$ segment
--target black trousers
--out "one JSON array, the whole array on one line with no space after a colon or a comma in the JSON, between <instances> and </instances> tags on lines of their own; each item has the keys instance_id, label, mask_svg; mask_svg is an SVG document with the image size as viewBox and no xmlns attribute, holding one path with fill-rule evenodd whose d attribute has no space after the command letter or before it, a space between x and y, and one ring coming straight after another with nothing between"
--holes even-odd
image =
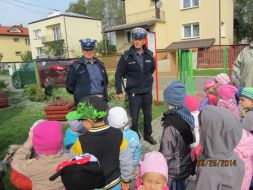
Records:
<instances>
[{"instance_id":1,"label":"black trousers","mask_svg":"<svg viewBox=\"0 0 253 190\"><path fill-rule=\"evenodd\" d=\"M151 124L152 118L152 93L134 94L129 93L128 96L129 105L130 115L132 119L132 124L131 129L135 131L139 134L138 125L138 118L140 110L141 109L142 109L144 117L144 138L152 135L152 128Z\"/></svg>"}]
</instances>

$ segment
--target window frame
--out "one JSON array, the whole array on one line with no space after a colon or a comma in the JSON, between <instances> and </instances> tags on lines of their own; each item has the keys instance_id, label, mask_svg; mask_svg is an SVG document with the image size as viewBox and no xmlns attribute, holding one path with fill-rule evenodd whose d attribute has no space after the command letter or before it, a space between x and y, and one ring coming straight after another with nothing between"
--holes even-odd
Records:
<instances>
[{"instance_id":1,"label":"window frame","mask_svg":"<svg viewBox=\"0 0 253 190\"><path fill-rule=\"evenodd\" d=\"M190 2L190 6L188 7L184 7L184 0L181 0L181 9L183 10L187 9L198 8L200 5L200 0L198 0L198 5L194 5L193 7L193 0L189 0Z\"/></svg>"},{"instance_id":2,"label":"window frame","mask_svg":"<svg viewBox=\"0 0 253 190\"><path fill-rule=\"evenodd\" d=\"M35 38L35 40L43 38L42 37L42 33L41 29L36 29L38 30L34 30Z\"/></svg>"},{"instance_id":3,"label":"window frame","mask_svg":"<svg viewBox=\"0 0 253 190\"><path fill-rule=\"evenodd\" d=\"M20 38L16 37L14 37L13 40L15 42L20 42Z\"/></svg>"},{"instance_id":4,"label":"window frame","mask_svg":"<svg viewBox=\"0 0 253 190\"><path fill-rule=\"evenodd\" d=\"M186 23L181 24L181 38L182 40L189 39L200 38L201 34L200 26L200 22L198 21L194 22ZM185 26L191 26L191 36L189 37L185 37L185 30L184 32ZM197 36L193 36L193 27L194 25L198 25L199 29L198 33L200 34Z\"/></svg>"},{"instance_id":5,"label":"window frame","mask_svg":"<svg viewBox=\"0 0 253 190\"><path fill-rule=\"evenodd\" d=\"M54 26L53 25L52 30L54 41L61 40L61 29L60 25L55 25L57 26Z\"/></svg>"},{"instance_id":6,"label":"window frame","mask_svg":"<svg viewBox=\"0 0 253 190\"><path fill-rule=\"evenodd\" d=\"M15 55L17 56L21 56L22 52L21 54L21 51L15 51Z\"/></svg>"},{"instance_id":7,"label":"window frame","mask_svg":"<svg viewBox=\"0 0 253 190\"><path fill-rule=\"evenodd\" d=\"M37 47L37 52L38 56L42 56L45 55L45 51L44 47ZM39 49L40 49L40 50L39 51Z\"/></svg>"},{"instance_id":8,"label":"window frame","mask_svg":"<svg viewBox=\"0 0 253 190\"><path fill-rule=\"evenodd\" d=\"M26 45L30 45L30 38L25 38L25 43Z\"/></svg>"}]
</instances>

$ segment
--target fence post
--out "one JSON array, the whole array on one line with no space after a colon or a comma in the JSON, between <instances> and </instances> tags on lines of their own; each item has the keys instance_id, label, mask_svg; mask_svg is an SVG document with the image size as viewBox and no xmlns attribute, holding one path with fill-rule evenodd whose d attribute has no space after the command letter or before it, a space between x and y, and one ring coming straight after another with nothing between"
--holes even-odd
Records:
<instances>
[{"instance_id":1,"label":"fence post","mask_svg":"<svg viewBox=\"0 0 253 190\"><path fill-rule=\"evenodd\" d=\"M229 46L229 76L231 80L232 76L232 71L234 56L234 47L233 46Z\"/></svg>"},{"instance_id":2,"label":"fence post","mask_svg":"<svg viewBox=\"0 0 253 190\"><path fill-rule=\"evenodd\" d=\"M39 88L41 88L40 76L39 71L38 64L37 66L36 61L34 61L34 66L35 74L36 82Z\"/></svg>"},{"instance_id":3,"label":"fence post","mask_svg":"<svg viewBox=\"0 0 253 190\"><path fill-rule=\"evenodd\" d=\"M226 73L228 73L227 69L228 65L228 47L226 46L224 46L223 51L223 57L224 69L224 73L228 74Z\"/></svg>"},{"instance_id":4,"label":"fence post","mask_svg":"<svg viewBox=\"0 0 253 190\"><path fill-rule=\"evenodd\" d=\"M195 92L194 86L193 71L193 63L192 56L193 52L192 54L192 49L190 49L189 54L189 61L188 59L189 63L189 69L188 67L189 71L189 80L187 80L189 85L187 85L189 89L191 95L194 95L194 90Z\"/></svg>"},{"instance_id":5,"label":"fence post","mask_svg":"<svg viewBox=\"0 0 253 190\"><path fill-rule=\"evenodd\" d=\"M179 50L176 50L176 78L178 81L179 75Z\"/></svg>"}]
</instances>

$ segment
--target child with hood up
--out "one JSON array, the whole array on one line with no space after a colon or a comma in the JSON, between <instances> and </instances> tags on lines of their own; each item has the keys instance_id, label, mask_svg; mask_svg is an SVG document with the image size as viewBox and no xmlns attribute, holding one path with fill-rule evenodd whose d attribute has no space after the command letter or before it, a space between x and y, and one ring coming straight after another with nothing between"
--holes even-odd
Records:
<instances>
[{"instance_id":1,"label":"child with hood up","mask_svg":"<svg viewBox=\"0 0 253 190\"><path fill-rule=\"evenodd\" d=\"M219 106L225 108L229 110L234 114L236 118L240 119L240 112L235 99L235 95L237 91L237 88L235 86L228 84L227 85L219 86L217 89L217 93L219 97L219 100L217 106Z\"/></svg>"},{"instance_id":2,"label":"child with hood up","mask_svg":"<svg viewBox=\"0 0 253 190\"><path fill-rule=\"evenodd\" d=\"M168 170L169 188L172 189L175 184L177 190L185 190L185 179L187 178L195 172L195 163L191 159L191 148L190 146L194 141L193 131L195 126L193 117L189 111L184 105L186 93L186 89L184 85L181 81L174 81L165 88L164 93L164 100L168 106L168 110L163 115L162 122L163 130L160 147L160 151L164 156L167 161L168 166Z\"/></svg>"},{"instance_id":3,"label":"child with hood up","mask_svg":"<svg viewBox=\"0 0 253 190\"><path fill-rule=\"evenodd\" d=\"M240 190L242 185L243 178L244 172L244 163L234 152L235 147L237 146L239 142L242 137L242 128L240 127L240 123L229 110L221 107L210 106L206 106L199 116L201 136L201 142L203 146L203 153L201 158L198 162L199 166L197 176L197 183L196 190L212 190L216 189L221 190L225 189L234 190Z\"/></svg>"}]
</instances>

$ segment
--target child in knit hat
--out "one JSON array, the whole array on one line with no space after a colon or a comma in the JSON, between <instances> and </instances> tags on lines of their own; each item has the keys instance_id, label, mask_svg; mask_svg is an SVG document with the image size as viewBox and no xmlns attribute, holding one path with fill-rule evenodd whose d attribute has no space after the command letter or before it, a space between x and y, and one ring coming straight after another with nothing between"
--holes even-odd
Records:
<instances>
[{"instance_id":1,"label":"child in knit hat","mask_svg":"<svg viewBox=\"0 0 253 190\"><path fill-rule=\"evenodd\" d=\"M230 80L229 76L225 73L222 73L218 74L215 78L215 79L217 87L220 86L230 84L231 81Z\"/></svg>"},{"instance_id":2,"label":"child in knit hat","mask_svg":"<svg viewBox=\"0 0 253 190\"><path fill-rule=\"evenodd\" d=\"M240 100L239 103L241 106L243 110L242 113L242 127L247 130L251 132L253 132L253 87L244 87L241 92L240 96Z\"/></svg>"},{"instance_id":3,"label":"child in knit hat","mask_svg":"<svg viewBox=\"0 0 253 190\"><path fill-rule=\"evenodd\" d=\"M195 142L193 132L195 126L193 117L189 111L184 105L186 93L186 89L184 84L180 81L174 81L165 88L163 95L164 100L168 107L168 111L163 114L162 122L163 130L160 147L160 152L164 155L166 160L167 160L169 173L168 172L169 184L170 189L173 189L173 183L176 183L177 189L185 190L185 179L187 178L195 172L195 163L191 159L191 149L190 145Z\"/></svg>"},{"instance_id":4,"label":"child in knit hat","mask_svg":"<svg viewBox=\"0 0 253 190\"><path fill-rule=\"evenodd\" d=\"M76 111L69 112L66 117L69 121L72 120L77 120L81 121L83 126L85 126L88 130L88 132L82 135L80 135L72 147L72 150L75 155L89 153L95 156L98 160L101 165L105 179L105 185L104 189L119 190L121 189L121 182L128 190L130 185L129 183L132 176L132 162L130 150L127 142L123 135L122 131L109 126L105 124L105 117L107 116L107 112L108 108L107 103L103 99L96 96L91 96L83 99L78 105Z\"/></svg>"},{"instance_id":5,"label":"child in knit hat","mask_svg":"<svg viewBox=\"0 0 253 190\"><path fill-rule=\"evenodd\" d=\"M197 160L202 153L202 146L200 143L200 136L199 125L198 116L200 112L198 109L199 109L200 103L197 97L195 96L186 96L186 97L185 101L184 106L189 109L194 118L194 122L195 126L194 130L195 142L191 144L191 157L193 161Z\"/></svg>"},{"instance_id":6,"label":"child in knit hat","mask_svg":"<svg viewBox=\"0 0 253 190\"><path fill-rule=\"evenodd\" d=\"M33 189L61 190L65 187L59 179L54 182L49 181L49 177L54 173L56 168L58 164L71 158L71 154L60 154L63 146L62 124L57 121L43 121L36 125L30 130L28 139L22 147L18 149L13 158L12 167L18 172L22 174L31 179L32 183ZM32 148L34 148L36 154L36 158L29 159L29 155L32 153Z\"/></svg>"},{"instance_id":7,"label":"child in knit hat","mask_svg":"<svg viewBox=\"0 0 253 190\"><path fill-rule=\"evenodd\" d=\"M136 182L135 186L135 190L169 190L167 183L168 181L168 167L167 162L163 155L159 152L153 151L154 152L145 153L143 162L140 162L140 167L139 176Z\"/></svg>"},{"instance_id":8,"label":"child in knit hat","mask_svg":"<svg viewBox=\"0 0 253 190\"><path fill-rule=\"evenodd\" d=\"M219 86L217 89L217 93L219 97L219 100L217 106L223 107L230 110L235 116L236 118L240 119L240 112L238 107L236 103L235 97L236 91L237 93L237 88L235 86L228 84L227 85Z\"/></svg>"},{"instance_id":9,"label":"child in knit hat","mask_svg":"<svg viewBox=\"0 0 253 190\"><path fill-rule=\"evenodd\" d=\"M108 117L107 117L109 125L115 128L121 129L123 132L123 134L126 139L128 143L128 145L131 151L131 154L133 162L133 174L135 175L136 170L137 172L137 167L139 163L141 155L141 143L138 134L134 131L130 129L128 124L129 120L127 114L127 113L124 108L116 106L116 107L111 108L108 113Z\"/></svg>"}]
</instances>

